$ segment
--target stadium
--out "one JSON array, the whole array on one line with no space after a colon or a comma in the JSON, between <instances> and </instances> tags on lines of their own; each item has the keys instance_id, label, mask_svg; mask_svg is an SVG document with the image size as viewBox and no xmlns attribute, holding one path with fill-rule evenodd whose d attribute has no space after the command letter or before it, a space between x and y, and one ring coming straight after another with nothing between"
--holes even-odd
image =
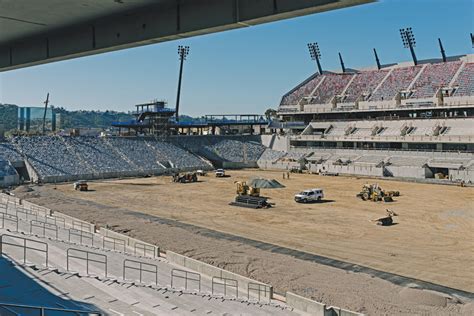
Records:
<instances>
[{"instance_id":1,"label":"stadium","mask_svg":"<svg viewBox=\"0 0 474 316\"><path fill-rule=\"evenodd\" d=\"M473 225L474 173L474 55L446 56L440 39L441 58L417 60L412 29L400 29L404 46L410 49L412 60L382 65L374 48L376 64L371 68L347 69L340 54L341 71L321 69L318 43L308 43L310 56L317 64L316 72L283 95L274 114L209 115L194 121L179 121L179 88L176 108L168 108L160 100L137 105L133 120L112 123L118 134L90 136L49 131L35 136L13 136L0 142L0 204L0 315L341 315L469 315L474 313ZM295 194L310 187L321 188L325 195L314 202L296 203ZM255 179L279 185L246 186ZM6 70L24 65L11 57ZM306 9L291 16L305 15L321 9ZM24 66L49 61L31 58ZM185 55L180 46L181 73ZM389 211L390 225L381 221Z\"/></svg>"}]
</instances>

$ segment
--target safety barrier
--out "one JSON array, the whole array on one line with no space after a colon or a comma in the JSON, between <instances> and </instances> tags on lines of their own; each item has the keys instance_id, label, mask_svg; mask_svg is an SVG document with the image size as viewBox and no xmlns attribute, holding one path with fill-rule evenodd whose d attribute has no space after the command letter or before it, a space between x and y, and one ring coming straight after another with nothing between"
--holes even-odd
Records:
<instances>
[{"instance_id":1,"label":"safety barrier","mask_svg":"<svg viewBox=\"0 0 474 316\"><path fill-rule=\"evenodd\" d=\"M183 279L184 279L185 286L184 287L186 291L188 288L188 281L194 282L198 282L198 288L200 293L201 289L201 275L198 273L177 269L172 269L171 272L171 287L175 286L174 285L174 278Z\"/></svg>"},{"instance_id":2,"label":"safety barrier","mask_svg":"<svg viewBox=\"0 0 474 316\"><path fill-rule=\"evenodd\" d=\"M38 220L38 212L33 210L19 209L17 206L15 209L15 215L18 216L19 219L21 217L17 214L24 214L25 216L24 220L28 221L30 216L34 218L34 220Z\"/></svg>"},{"instance_id":3,"label":"safety barrier","mask_svg":"<svg viewBox=\"0 0 474 316\"><path fill-rule=\"evenodd\" d=\"M23 248L23 263L26 264L27 258L28 250L44 253L45 255L45 263L48 268L48 244L44 242L38 241L31 239L6 234L0 235L0 254L4 254L4 245L8 245L14 247ZM16 243L5 241L5 238L17 239L23 241L23 246ZM44 249L32 247L28 246L28 243L44 245Z\"/></svg>"},{"instance_id":4,"label":"safety barrier","mask_svg":"<svg viewBox=\"0 0 474 316\"><path fill-rule=\"evenodd\" d=\"M55 234L55 239L58 239L58 227L54 224L52 224L40 221L35 220L31 220L30 223L30 234L33 234L33 227L41 228L43 238L44 237L46 237L46 231L53 231Z\"/></svg>"},{"instance_id":5,"label":"safety barrier","mask_svg":"<svg viewBox=\"0 0 474 316\"><path fill-rule=\"evenodd\" d=\"M75 229L83 231L92 232L91 224L90 224L80 221L73 220L72 223L72 228ZM79 227L79 229L76 228Z\"/></svg>"},{"instance_id":6,"label":"safety barrier","mask_svg":"<svg viewBox=\"0 0 474 316\"><path fill-rule=\"evenodd\" d=\"M222 286L223 288L223 292L225 298L227 295L227 288L235 289L235 297L238 298L238 281L234 279L224 278L214 276L213 278L212 276L212 287L211 287L213 296L215 293L215 286Z\"/></svg>"},{"instance_id":7,"label":"safety barrier","mask_svg":"<svg viewBox=\"0 0 474 316\"><path fill-rule=\"evenodd\" d=\"M24 313L29 315L32 311L36 311L35 315L36 314L42 316L47 315L47 312L53 312L54 315L58 313L63 314L63 313L72 314L78 316L100 316L104 315L101 312L95 311L78 310L58 308L40 306L24 305L18 304L4 303L0 302L0 308L2 308L7 312L13 315L24 315L17 309L23 310L27 310L28 312ZM0 311L0 316L5 314Z\"/></svg>"},{"instance_id":8,"label":"safety barrier","mask_svg":"<svg viewBox=\"0 0 474 316\"><path fill-rule=\"evenodd\" d=\"M124 240L111 237L104 236L103 239L103 246L102 244L103 249L107 249L106 246L107 245L113 245L113 248L109 248L115 251L122 250L120 251L126 252L126 244ZM119 247L120 247L120 249L116 249Z\"/></svg>"},{"instance_id":9,"label":"safety barrier","mask_svg":"<svg viewBox=\"0 0 474 316\"><path fill-rule=\"evenodd\" d=\"M89 240L91 241L90 245L93 246L94 244L94 240L93 235L92 233L80 230L77 230L72 228L68 230L68 239L70 243L71 241L71 236L78 236L79 238L79 243L82 245L84 245L83 241L84 239Z\"/></svg>"},{"instance_id":10,"label":"safety barrier","mask_svg":"<svg viewBox=\"0 0 474 316\"><path fill-rule=\"evenodd\" d=\"M104 265L104 273L106 278L107 276L107 256L105 255L87 251L74 248L68 248L66 254L67 252L67 271L70 271L69 266L70 268L70 259L77 259L81 260L86 261L86 274L89 275L89 265L91 262L94 263L98 263L102 265ZM73 252L79 253L81 254L85 254L85 258L84 256L75 256ZM102 258L105 260L94 259L94 255L96 259L97 258Z\"/></svg>"},{"instance_id":11,"label":"safety barrier","mask_svg":"<svg viewBox=\"0 0 474 316\"><path fill-rule=\"evenodd\" d=\"M259 302L263 299L264 299L270 303L273 295L273 288L270 286L264 284L248 282L248 289L247 293L249 301L251 298L251 292L256 292L255 296Z\"/></svg>"},{"instance_id":12,"label":"safety barrier","mask_svg":"<svg viewBox=\"0 0 474 316\"><path fill-rule=\"evenodd\" d=\"M18 218L16 215L6 214L8 213L1 213L0 211L1 224L1 228L4 228L5 226L5 221L9 221L16 224L16 230L14 231L18 232L19 223Z\"/></svg>"},{"instance_id":13,"label":"safety barrier","mask_svg":"<svg viewBox=\"0 0 474 316\"><path fill-rule=\"evenodd\" d=\"M155 274L155 283L157 286L158 282L158 266L156 265L142 262L128 259L125 259L123 263L123 280L126 280L126 270L129 269L137 271L139 271L139 282L142 283L143 277L142 279L143 273L143 272ZM131 266L135 264L139 266Z\"/></svg>"},{"instance_id":14,"label":"safety barrier","mask_svg":"<svg viewBox=\"0 0 474 316\"><path fill-rule=\"evenodd\" d=\"M138 255L142 255L143 257L147 257L147 253L151 253L151 257L154 258L159 257L160 252L160 248L153 246L147 244L141 243L136 242L134 245L134 255L136 256L139 250L143 252L143 254L138 253Z\"/></svg>"},{"instance_id":15,"label":"safety barrier","mask_svg":"<svg viewBox=\"0 0 474 316\"><path fill-rule=\"evenodd\" d=\"M66 225L65 218L53 216L46 215L45 218L45 222L47 223L51 223L51 222L59 227L58 223L61 224L62 228L66 228Z\"/></svg>"}]
</instances>

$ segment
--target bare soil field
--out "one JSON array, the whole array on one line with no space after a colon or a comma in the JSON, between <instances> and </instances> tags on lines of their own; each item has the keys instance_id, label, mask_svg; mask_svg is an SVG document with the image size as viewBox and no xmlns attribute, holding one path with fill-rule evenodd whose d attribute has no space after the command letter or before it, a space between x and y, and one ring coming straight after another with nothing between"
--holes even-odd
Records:
<instances>
[{"instance_id":1,"label":"bare soil field","mask_svg":"<svg viewBox=\"0 0 474 316\"><path fill-rule=\"evenodd\" d=\"M401 286L365 273L359 273L312 262L278 251L278 246L339 260L468 292L474 292L474 189L451 186L376 180L383 189L401 191L401 196L391 203L363 201L355 197L364 183L371 183L375 180L350 177L327 177L303 174L291 174L290 179L282 179L282 172L255 170L229 171L229 178L201 177L199 183L181 184L171 183L171 177L161 177L90 182L90 192L73 191L72 184L50 185L33 187L34 191L22 193L21 187L16 194L31 201L101 225L107 224L116 230L209 263L274 285L277 292L292 291L326 303L374 315L393 314L469 314L474 312L473 303L468 300L417 289L406 285ZM275 207L256 210L227 205L235 198L235 181L246 180L254 176L276 179L287 187L282 189L262 189L262 195L269 197ZM307 188L324 188L325 202L300 205L292 200L295 193ZM396 212L395 225L384 227L375 225L371 220L385 215L387 208ZM268 243L259 246L251 241ZM227 236L245 237L234 239Z\"/></svg>"}]
</instances>

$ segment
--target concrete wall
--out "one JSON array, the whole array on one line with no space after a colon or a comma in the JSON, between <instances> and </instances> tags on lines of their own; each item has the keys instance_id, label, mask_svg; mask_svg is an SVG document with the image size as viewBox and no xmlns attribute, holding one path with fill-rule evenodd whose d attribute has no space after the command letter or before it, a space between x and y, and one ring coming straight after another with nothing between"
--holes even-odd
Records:
<instances>
[{"instance_id":1,"label":"concrete wall","mask_svg":"<svg viewBox=\"0 0 474 316\"><path fill-rule=\"evenodd\" d=\"M286 292L286 304L291 307L303 312L316 316L325 316L325 304L320 303L301 296L295 294L290 292Z\"/></svg>"},{"instance_id":2,"label":"concrete wall","mask_svg":"<svg viewBox=\"0 0 474 316\"><path fill-rule=\"evenodd\" d=\"M270 134L272 135L262 135L261 137L261 141L263 145L269 148L274 150L287 152L289 148L289 137L290 136Z\"/></svg>"},{"instance_id":3,"label":"concrete wall","mask_svg":"<svg viewBox=\"0 0 474 316\"><path fill-rule=\"evenodd\" d=\"M42 180L43 183L50 183L71 182L79 180L92 180L105 179L124 178L128 178L141 177L149 175L155 176L166 175L172 175L173 173L182 172L194 171L198 169L207 170L213 170L213 166L205 166L207 167L197 168L190 167L184 168L170 168L162 169L129 171L117 172L95 173L91 174L71 175L51 176L43 177ZM38 180L34 180L35 183ZM34 176L37 178L37 175Z\"/></svg>"},{"instance_id":4,"label":"concrete wall","mask_svg":"<svg viewBox=\"0 0 474 316\"><path fill-rule=\"evenodd\" d=\"M363 316L364 314L359 313L331 306L326 308L326 305L290 292L286 292L286 304L291 307L299 311L315 316Z\"/></svg>"},{"instance_id":5,"label":"concrete wall","mask_svg":"<svg viewBox=\"0 0 474 316\"><path fill-rule=\"evenodd\" d=\"M383 167L377 167L374 165L346 165L348 166L340 165L334 165L331 163L323 163L322 165L325 169L325 171L330 172L342 174L359 175L371 176L382 177L383 175Z\"/></svg>"},{"instance_id":6,"label":"concrete wall","mask_svg":"<svg viewBox=\"0 0 474 316\"><path fill-rule=\"evenodd\" d=\"M157 246L128 236L108 229L106 228L101 227L98 232L100 235L117 239L123 240L125 241L127 246L131 248L135 248L136 243L143 244L144 244L148 246L153 247L156 256L160 256L160 248Z\"/></svg>"},{"instance_id":7,"label":"concrete wall","mask_svg":"<svg viewBox=\"0 0 474 316\"><path fill-rule=\"evenodd\" d=\"M463 181L467 183L474 183L474 169L465 169L463 170L449 169L449 179L452 179L452 181L459 181L457 182Z\"/></svg>"},{"instance_id":8,"label":"concrete wall","mask_svg":"<svg viewBox=\"0 0 474 316\"><path fill-rule=\"evenodd\" d=\"M386 171L390 173L393 177L408 178L410 178L425 179L426 173L425 167L420 167L400 166L385 166Z\"/></svg>"},{"instance_id":9,"label":"concrete wall","mask_svg":"<svg viewBox=\"0 0 474 316\"><path fill-rule=\"evenodd\" d=\"M167 251L166 254L168 261L175 264L192 270L204 275L211 277L216 276L216 277L233 279L238 281L239 297L247 297L249 283L255 283L264 285L270 288L270 297L272 297L273 287L271 286L231 272L222 269L200 261L181 255L171 251Z\"/></svg>"}]
</instances>

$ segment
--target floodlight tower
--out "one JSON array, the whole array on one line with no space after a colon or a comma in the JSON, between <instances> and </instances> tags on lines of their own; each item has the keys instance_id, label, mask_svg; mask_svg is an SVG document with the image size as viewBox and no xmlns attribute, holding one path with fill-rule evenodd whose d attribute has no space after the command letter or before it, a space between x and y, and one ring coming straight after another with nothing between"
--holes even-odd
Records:
<instances>
[{"instance_id":1,"label":"floodlight tower","mask_svg":"<svg viewBox=\"0 0 474 316\"><path fill-rule=\"evenodd\" d=\"M178 53L180 60L180 64L179 77L177 94L175 114L176 122L180 121L179 120L179 107L180 101L181 85L182 79L183 65L185 60L189 53L189 46L180 46L182 45L178 46Z\"/></svg>"},{"instance_id":2,"label":"floodlight tower","mask_svg":"<svg viewBox=\"0 0 474 316\"><path fill-rule=\"evenodd\" d=\"M309 43L307 44L311 58L311 59L316 61L319 72L320 75L324 74L320 63L321 55L319 48L318 43L314 42L316 43Z\"/></svg>"},{"instance_id":3,"label":"floodlight tower","mask_svg":"<svg viewBox=\"0 0 474 316\"><path fill-rule=\"evenodd\" d=\"M418 63L414 49L416 45L416 43L414 35L411 27L409 27L405 29L400 29L400 33L404 47L409 48L415 65L419 64Z\"/></svg>"},{"instance_id":4,"label":"floodlight tower","mask_svg":"<svg viewBox=\"0 0 474 316\"><path fill-rule=\"evenodd\" d=\"M440 38L438 38L438 39L440 50L442 57L443 62L446 62L447 58L446 57L445 51Z\"/></svg>"},{"instance_id":5,"label":"floodlight tower","mask_svg":"<svg viewBox=\"0 0 474 316\"><path fill-rule=\"evenodd\" d=\"M381 66L379 58L377 52L375 48L373 48L373 50L375 57L376 62L378 70L382 69L381 68Z\"/></svg>"},{"instance_id":6,"label":"floodlight tower","mask_svg":"<svg viewBox=\"0 0 474 316\"><path fill-rule=\"evenodd\" d=\"M338 53L341 66L342 72L345 73L346 71L345 65L341 54L340 52Z\"/></svg>"}]
</instances>

